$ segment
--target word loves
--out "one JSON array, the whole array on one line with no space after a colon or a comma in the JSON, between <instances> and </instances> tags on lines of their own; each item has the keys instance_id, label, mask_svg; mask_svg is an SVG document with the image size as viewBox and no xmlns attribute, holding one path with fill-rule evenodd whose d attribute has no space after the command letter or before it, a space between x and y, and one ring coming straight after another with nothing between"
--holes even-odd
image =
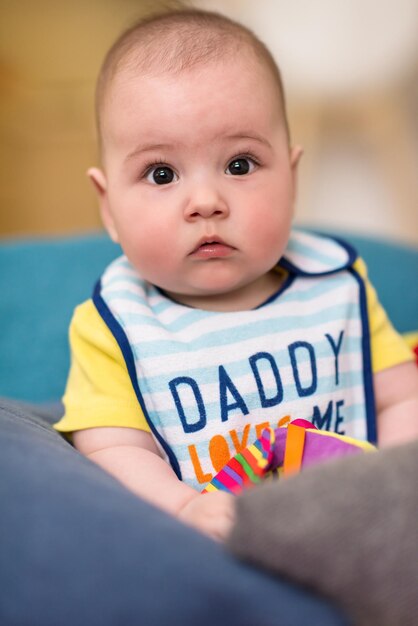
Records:
<instances>
[{"instance_id":1,"label":"word loves","mask_svg":"<svg viewBox=\"0 0 418 626\"><path fill-rule=\"evenodd\" d=\"M232 417L249 415L252 409L277 407L279 413L281 404L286 407L286 395L291 387L292 396L306 399L306 414L291 416L307 418L319 429L331 430L339 434L345 434L343 427L344 417L343 411L344 399L335 399L334 395L324 403L324 389L320 388L320 376L324 374L318 371L318 359L313 345L306 341L296 341L287 346L288 361L285 365L290 365L291 381L287 380L284 388L279 366L272 353L259 351L248 358L248 371L253 377L251 399L240 391L224 365L218 365L218 372L219 422L226 423ZM213 477L232 457L254 441L267 426L278 427L286 425L292 417L282 411L282 415L274 422L270 419L257 424L244 422L238 427L225 432L225 424L221 434L216 434L209 439L207 453L199 459L198 447L194 443L186 446L197 479L200 484L208 483ZM190 376L180 376L169 381L169 386L185 436L202 431L210 421L212 434L214 425L213 418L209 419L202 392L197 381ZM344 334L343 330L335 337L325 333L325 343L329 351L331 369L325 373L326 378L331 376L331 387L328 381L327 392L335 391L340 386L340 367L339 360ZM322 404L315 400L315 393L322 394ZM237 425L236 418L233 425Z\"/></svg>"}]
</instances>

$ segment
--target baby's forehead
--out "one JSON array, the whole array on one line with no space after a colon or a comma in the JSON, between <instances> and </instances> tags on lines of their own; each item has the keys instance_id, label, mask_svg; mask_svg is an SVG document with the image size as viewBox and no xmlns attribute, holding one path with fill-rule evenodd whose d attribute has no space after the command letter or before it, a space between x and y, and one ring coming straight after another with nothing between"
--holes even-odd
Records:
<instances>
[{"instance_id":1,"label":"baby's forehead","mask_svg":"<svg viewBox=\"0 0 418 626\"><path fill-rule=\"evenodd\" d=\"M226 58L216 59L200 63L184 69L177 69L154 66L147 67L137 66L131 62L120 64L109 81L102 103L102 110L111 103L115 105L122 100L119 96L124 94L127 99L133 90L141 90L145 95L151 91L163 93L173 87L181 90L183 86L199 92L208 78L214 86L219 85L219 89L215 89L217 100L222 96L221 86L225 83L225 76L231 76L236 77L235 85L244 74L257 89L247 95L252 99L256 98L266 102L273 99L279 104L279 108L284 114L284 103L282 87L268 66L248 50L242 50L240 54L230 59Z\"/></svg>"},{"instance_id":2,"label":"baby's forehead","mask_svg":"<svg viewBox=\"0 0 418 626\"><path fill-rule=\"evenodd\" d=\"M241 60L232 63L217 62L176 72L170 71L135 71L130 67L121 69L114 78L112 86L108 93L107 103L102 114L102 137L117 134L125 136L130 134L129 125L149 134L150 129L157 131L163 122L171 120L174 125L183 124L186 119L195 133L197 128L201 137L205 128L210 133L209 127L214 131L213 136L221 138L222 135L239 135L243 129L250 130L255 125L261 128L262 121L287 126L281 99L281 95L273 78L266 68L251 60Z\"/></svg>"},{"instance_id":3,"label":"baby's forehead","mask_svg":"<svg viewBox=\"0 0 418 626\"><path fill-rule=\"evenodd\" d=\"M228 38L228 43L206 55L195 49L188 51L194 53L185 58L182 51L170 49L170 55L164 56L156 47L156 41L151 41L148 47L141 42L132 45L116 58L103 70L99 79L96 101L97 124L100 144L104 138L109 116L109 108L116 115L124 96L129 99L129 90L142 79L144 84L157 76L159 80L153 82L153 89L163 90L164 85L181 83L186 75L191 74L204 76L209 67L212 71L212 75L217 72L221 81L224 70L232 65L237 68L237 76L243 71L247 74L252 73L254 88L249 98L262 98L264 102L270 101L267 106L271 106L272 99L274 99L274 109L281 113L288 136L288 130L283 89L280 73L268 50L264 55L264 49L260 52L253 44L251 40Z\"/></svg>"}]
</instances>

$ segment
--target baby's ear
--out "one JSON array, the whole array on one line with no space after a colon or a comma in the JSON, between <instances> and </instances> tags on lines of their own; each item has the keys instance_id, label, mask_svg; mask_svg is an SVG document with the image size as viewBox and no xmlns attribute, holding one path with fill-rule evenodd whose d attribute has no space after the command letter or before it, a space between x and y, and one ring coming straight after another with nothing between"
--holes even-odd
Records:
<instances>
[{"instance_id":1,"label":"baby's ear","mask_svg":"<svg viewBox=\"0 0 418 626\"><path fill-rule=\"evenodd\" d=\"M290 164L292 176L293 188L293 203L295 203L297 194L298 180L298 165L303 154L303 149L300 145L296 145L291 148L290 155Z\"/></svg>"},{"instance_id":2,"label":"baby's ear","mask_svg":"<svg viewBox=\"0 0 418 626\"><path fill-rule=\"evenodd\" d=\"M97 193L99 201L99 207L102 221L109 235L114 242L118 242L118 237L112 214L111 213L109 205L107 189L107 182L105 174L101 169L94 167L88 169L87 175L92 182Z\"/></svg>"},{"instance_id":3,"label":"baby's ear","mask_svg":"<svg viewBox=\"0 0 418 626\"><path fill-rule=\"evenodd\" d=\"M291 147L290 156L290 162L292 171L294 176L296 175L298 164L302 156L304 151L302 147L303 146L298 145Z\"/></svg>"}]
</instances>

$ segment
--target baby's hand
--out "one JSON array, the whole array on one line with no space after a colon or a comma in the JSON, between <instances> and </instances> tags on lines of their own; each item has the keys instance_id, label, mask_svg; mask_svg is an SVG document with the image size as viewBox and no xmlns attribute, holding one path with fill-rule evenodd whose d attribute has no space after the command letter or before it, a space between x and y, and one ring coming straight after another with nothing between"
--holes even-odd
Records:
<instances>
[{"instance_id":1,"label":"baby's hand","mask_svg":"<svg viewBox=\"0 0 418 626\"><path fill-rule=\"evenodd\" d=\"M188 502L180 511L178 516L183 522L192 526L216 540L221 541L226 538L234 522L235 517L234 496L221 491L217 491L200 495L200 494Z\"/></svg>"}]
</instances>

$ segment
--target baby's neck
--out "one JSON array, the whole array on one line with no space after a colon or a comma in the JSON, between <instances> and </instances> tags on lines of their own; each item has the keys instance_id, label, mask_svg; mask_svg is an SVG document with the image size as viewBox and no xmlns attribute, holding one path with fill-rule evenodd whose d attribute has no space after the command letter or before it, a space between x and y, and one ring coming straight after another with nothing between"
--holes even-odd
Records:
<instances>
[{"instance_id":1,"label":"baby's neck","mask_svg":"<svg viewBox=\"0 0 418 626\"><path fill-rule=\"evenodd\" d=\"M280 289L285 279L285 273L281 270L272 270L248 285L226 293L204 296L187 296L167 292L167 295L179 303L195 308L203 310L219 312L232 312L250 310L257 308L265 302Z\"/></svg>"}]
</instances>

